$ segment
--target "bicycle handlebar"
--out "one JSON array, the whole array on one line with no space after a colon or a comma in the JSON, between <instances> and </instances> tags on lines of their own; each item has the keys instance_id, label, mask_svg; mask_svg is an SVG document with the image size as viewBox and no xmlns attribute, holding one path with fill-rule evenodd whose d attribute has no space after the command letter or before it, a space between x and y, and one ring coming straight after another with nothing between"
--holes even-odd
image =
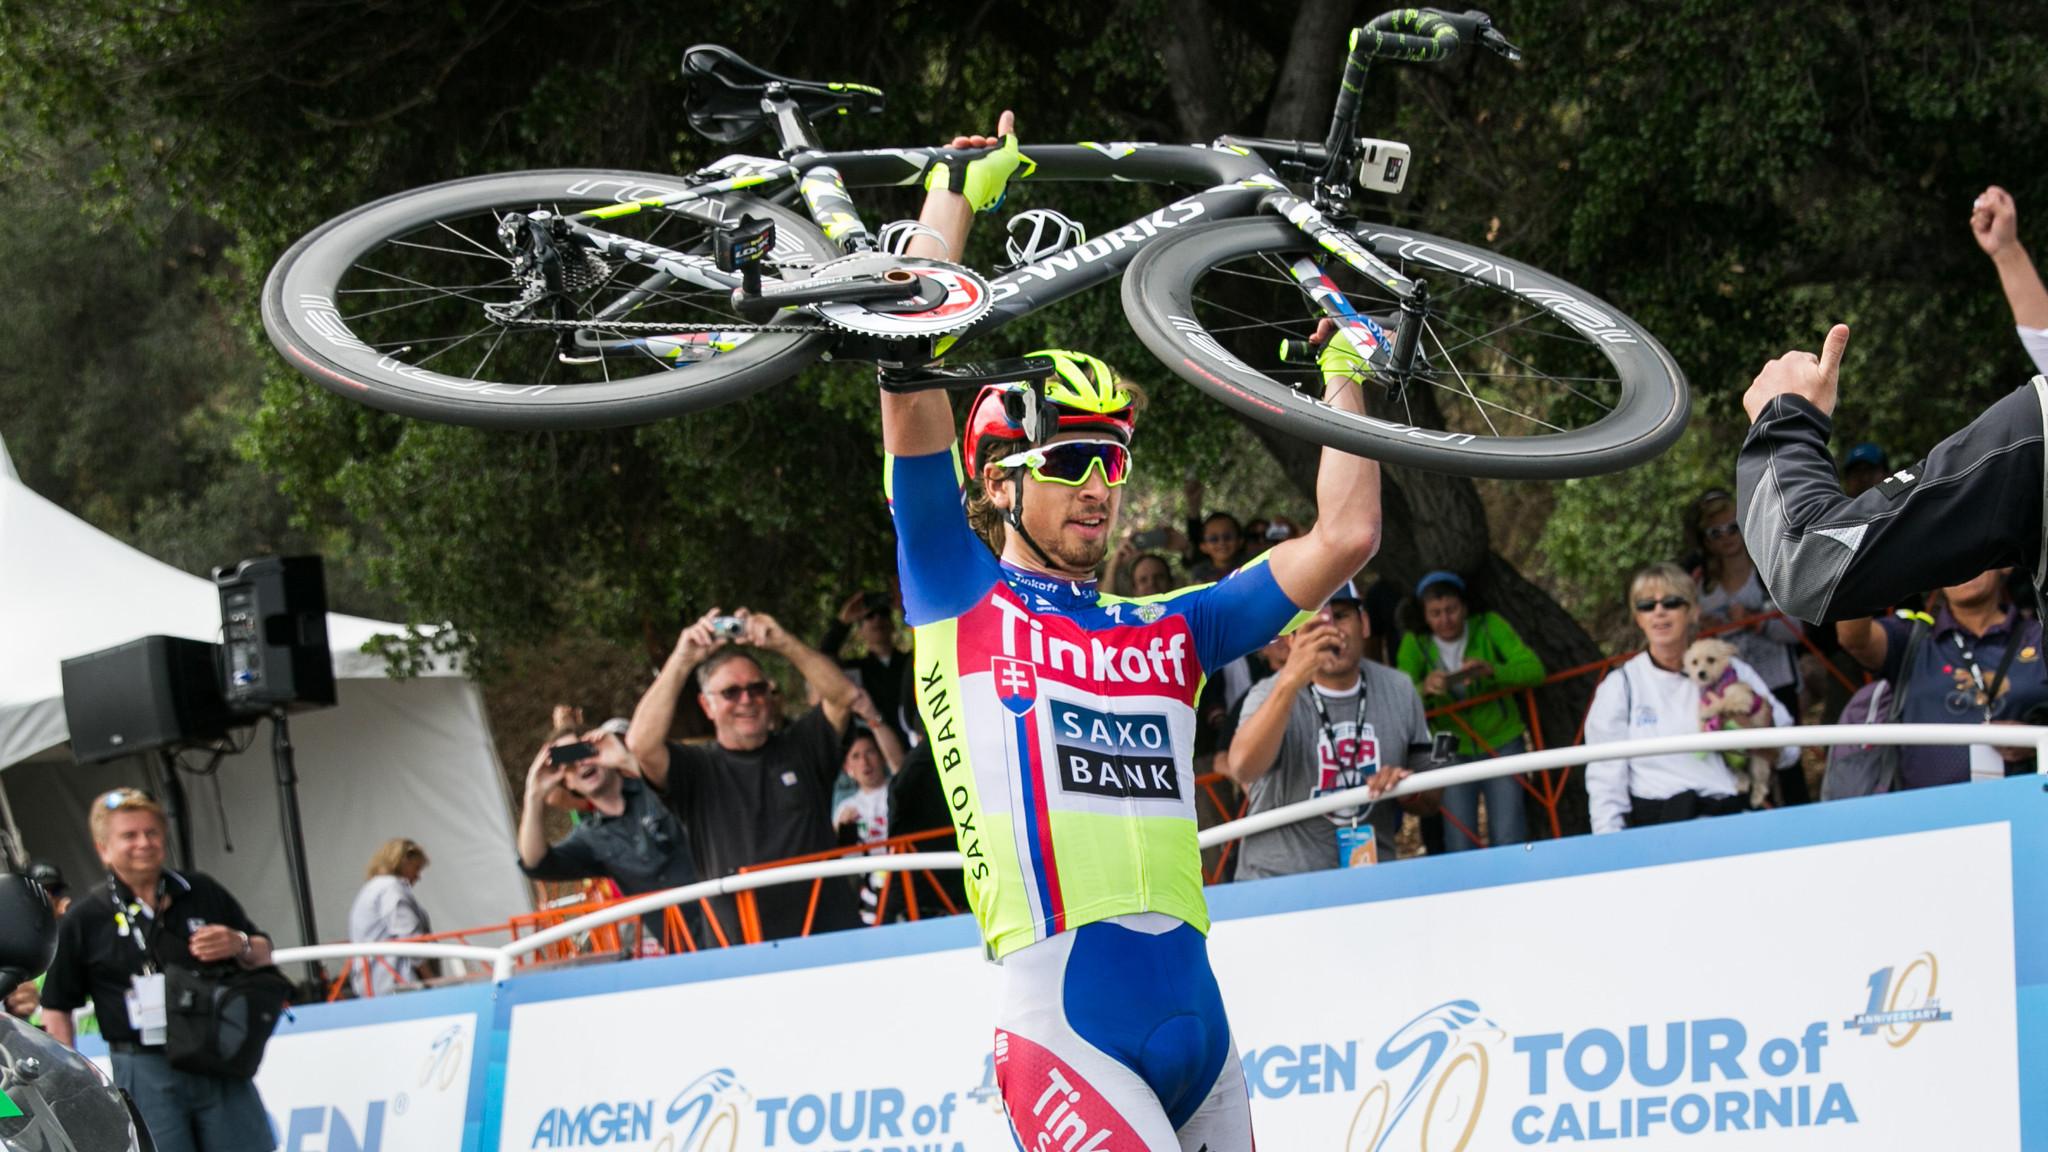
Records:
<instances>
[{"instance_id":1,"label":"bicycle handlebar","mask_svg":"<svg viewBox=\"0 0 2048 1152\"><path fill-rule=\"evenodd\" d=\"M1455 55L1468 38L1477 37L1485 46L1511 60L1520 60L1520 51L1494 29L1489 14L1476 9L1457 15L1430 8L1405 8L1382 13L1351 33L1349 49L1332 124L1326 143L1334 173L1349 137L1367 72L1373 59L1388 58L1410 63L1433 63Z\"/></svg>"}]
</instances>

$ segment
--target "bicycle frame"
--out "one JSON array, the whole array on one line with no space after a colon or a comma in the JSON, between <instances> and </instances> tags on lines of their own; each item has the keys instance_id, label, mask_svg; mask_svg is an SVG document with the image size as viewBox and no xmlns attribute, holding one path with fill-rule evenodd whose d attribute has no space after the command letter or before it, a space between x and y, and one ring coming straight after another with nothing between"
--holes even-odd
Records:
<instances>
[{"instance_id":1,"label":"bicycle frame","mask_svg":"<svg viewBox=\"0 0 2048 1152\"><path fill-rule=\"evenodd\" d=\"M1144 247L1167 232L1195 224L1272 212L1282 216L1340 259L1406 298L1415 287L1348 232L1331 224L1311 202L1291 192L1259 154L1234 144L1174 145L1134 142L1034 146L1025 153L1036 166L1027 179L1031 184L1070 181L1200 184L1207 187L1074 247L1003 273L988 281L994 303L987 314L945 344L984 335L1010 321L1119 276ZM876 243L847 188L915 185L932 160L951 149L924 148L797 152L785 160L730 155L698 173L715 177L679 195L634 200L587 211L571 218L571 232L602 251L701 287L731 290L742 285L739 274L718 270L708 258L678 253L604 232L597 223L646 210L680 211L717 223L712 196L738 190L759 190L793 180L811 218L846 254L875 250ZM1294 270L1310 300L1319 301L1320 273L1311 267ZM1346 326L1365 324L1354 314L1315 304ZM627 312L638 300L631 292L606 309L606 316ZM778 128L805 124L787 107L777 115Z\"/></svg>"}]
</instances>

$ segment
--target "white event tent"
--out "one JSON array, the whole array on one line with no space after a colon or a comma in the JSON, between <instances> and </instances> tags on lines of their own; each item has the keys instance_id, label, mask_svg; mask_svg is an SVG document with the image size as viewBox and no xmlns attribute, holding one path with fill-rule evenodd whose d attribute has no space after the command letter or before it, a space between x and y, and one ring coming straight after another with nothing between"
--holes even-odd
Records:
<instances>
[{"instance_id":1,"label":"white event tent","mask_svg":"<svg viewBox=\"0 0 2048 1152\"><path fill-rule=\"evenodd\" d=\"M469 678L443 668L403 681L388 679L382 659L359 651L366 639L399 626L333 613L327 623L340 702L336 707L292 714L290 721L316 926L322 939L346 939L349 907L375 848L398 835L421 842L432 862L417 891L437 931L488 924L532 909L531 889L517 869L507 790L489 733L480 690ZM69 750L60 661L154 634L218 640L219 598L212 583L163 564L77 519L24 486L0 443L0 823L21 851L57 864L76 890L105 876L91 848L85 812L92 795L122 784L150 788L152 764L138 756L90 767L75 764ZM279 945L300 943L283 848L269 722L259 724L246 752L228 755L212 779L181 773L192 828L191 865L221 880ZM188 752L186 762L203 765L206 756Z\"/></svg>"}]
</instances>

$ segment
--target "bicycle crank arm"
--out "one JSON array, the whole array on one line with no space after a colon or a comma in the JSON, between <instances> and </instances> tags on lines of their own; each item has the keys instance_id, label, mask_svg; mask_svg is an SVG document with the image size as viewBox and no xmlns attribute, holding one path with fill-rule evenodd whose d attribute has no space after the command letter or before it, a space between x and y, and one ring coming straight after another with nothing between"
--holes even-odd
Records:
<instances>
[{"instance_id":1,"label":"bicycle crank arm","mask_svg":"<svg viewBox=\"0 0 2048 1152\"><path fill-rule=\"evenodd\" d=\"M764 283L757 292L750 292L744 286L733 291L732 305L743 317L756 322L766 319L782 309L815 304L902 300L919 295L919 277L906 269L889 269L877 275L819 277L792 283Z\"/></svg>"}]
</instances>

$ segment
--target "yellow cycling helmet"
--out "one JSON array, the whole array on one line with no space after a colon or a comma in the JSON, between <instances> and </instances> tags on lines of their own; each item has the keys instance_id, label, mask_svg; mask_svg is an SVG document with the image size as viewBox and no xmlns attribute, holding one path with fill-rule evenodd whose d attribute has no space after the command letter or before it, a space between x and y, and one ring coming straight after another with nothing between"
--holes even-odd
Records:
<instances>
[{"instance_id":1,"label":"yellow cycling helmet","mask_svg":"<svg viewBox=\"0 0 2048 1152\"><path fill-rule=\"evenodd\" d=\"M1057 417L1057 425L1043 430L1042 440L1057 432L1100 431L1128 445L1135 427L1135 396L1119 382L1113 370L1098 357L1070 350L1046 349L1027 353L1025 358L1048 361L1050 370L1044 380L1043 395ZM970 406L964 439L965 459L974 462L985 439L1001 443L1025 443L1034 439L1026 425L1032 404L1026 398L1035 386L1024 383L1004 383L985 386Z\"/></svg>"}]
</instances>

